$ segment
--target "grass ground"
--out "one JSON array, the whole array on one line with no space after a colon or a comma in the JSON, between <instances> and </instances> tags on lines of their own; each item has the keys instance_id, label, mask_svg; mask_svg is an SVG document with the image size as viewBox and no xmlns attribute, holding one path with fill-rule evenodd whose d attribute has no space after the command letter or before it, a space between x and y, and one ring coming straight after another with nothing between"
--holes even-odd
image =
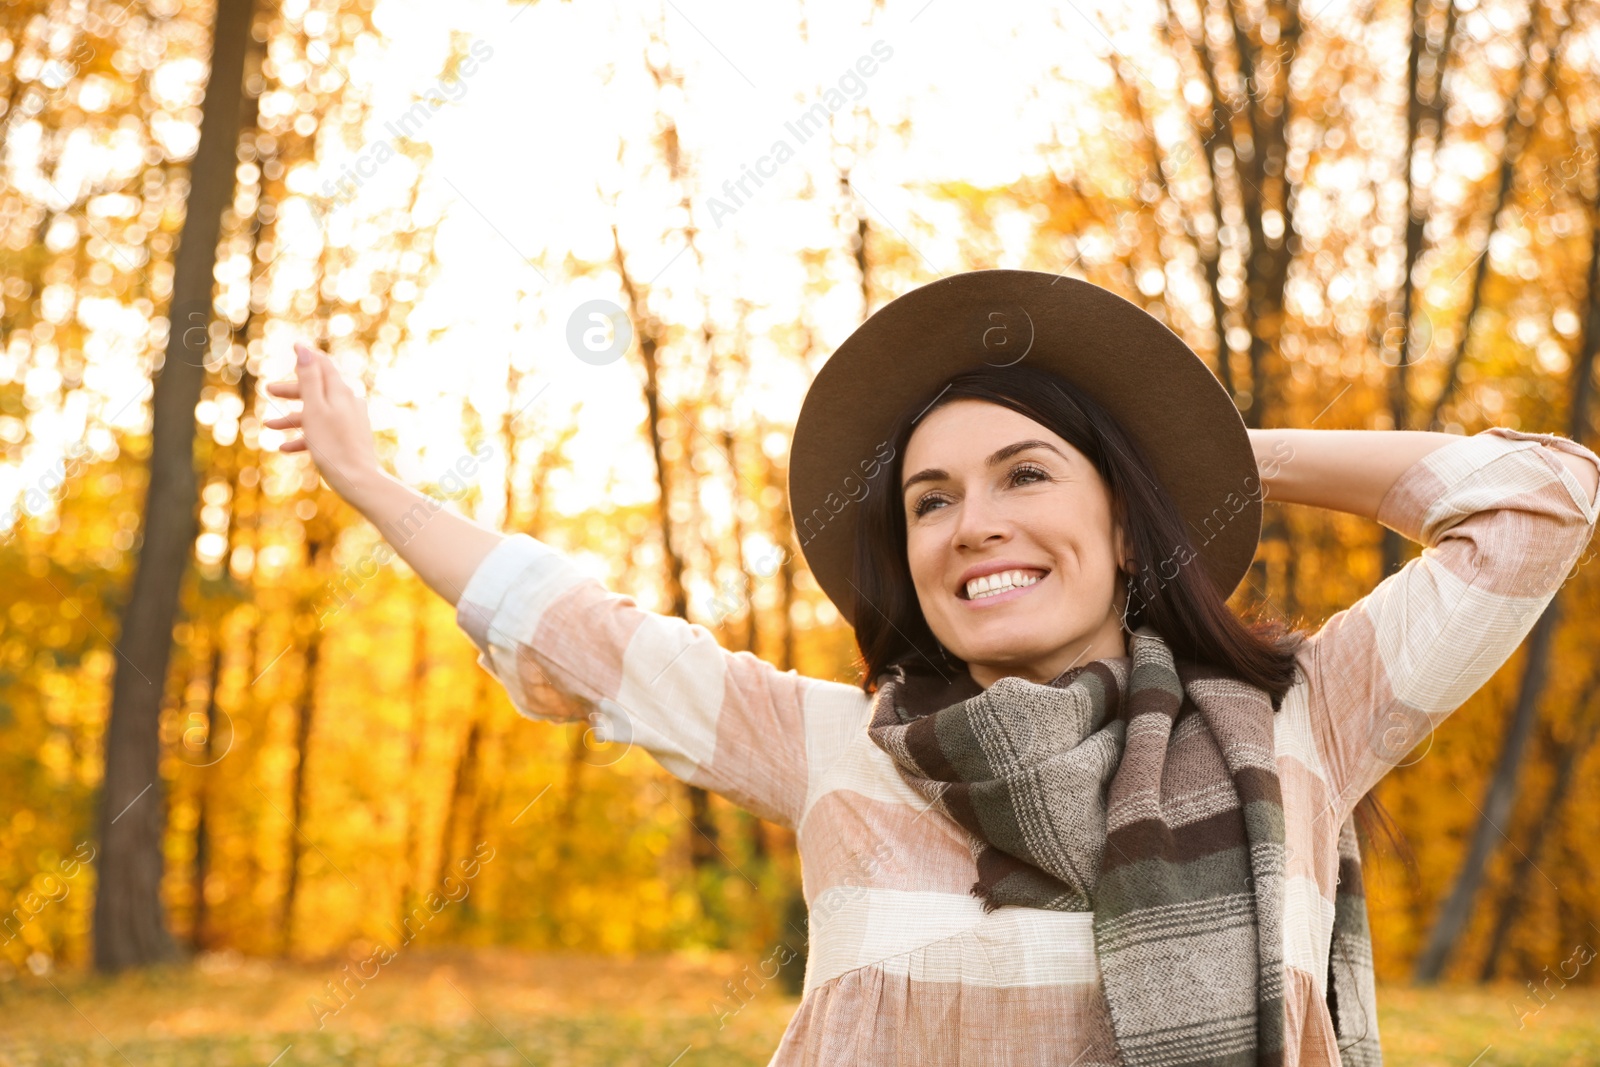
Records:
<instances>
[{"instance_id":1,"label":"grass ground","mask_svg":"<svg viewBox=\"0 0 1600 1067\"><path fill-rule=\"evenodd\" d=\"M1600 1063L1600 988L1571 986L1543 996L1547 1002L1542 1008L1525 987L1508 986L1423 990L1407 988L1379 987L1380 1029L1387 1067L1591 1067Z\"/></svg>"},{"instance_id":2,"label":"grass ground","mask_svg":"<svg viewBox=\"0 0 1600 1067\"><path fill-rule=\"evenodd\" d=\"M25 975L0 984L0 1067L289 1066L315 1065L503 1067L585 1064L696 1067L766 1064L797 1002L771 984L747 994L741 1010L725 983L745 976L750 961L726 955L657 957L628 960L491 951L426 953L414 950L380 967L367 966L368 982L350 980L342 1000L327 996L327 983L340 979L343 963L293 964L211 956L189 965L109 981L82 974ZM1589 1067L1600 1062L1600 990L1568 987L1541 1009L1522 989L1380 990L1388 1067Z\"/></svg>"}]
</instances>

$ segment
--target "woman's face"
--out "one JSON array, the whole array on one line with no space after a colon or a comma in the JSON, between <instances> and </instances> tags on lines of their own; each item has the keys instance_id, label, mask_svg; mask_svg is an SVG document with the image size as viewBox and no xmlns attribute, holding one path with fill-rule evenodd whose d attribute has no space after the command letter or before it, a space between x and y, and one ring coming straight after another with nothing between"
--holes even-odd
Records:
<instances>
[{"instance_id":1,"label":"woman's face","mask_svg":"<svg viewBox=\"0 0 1600 1067\"><path fill-rule=\"evenodd\" d=\"M1007 408L979 400L955 400L933 411L914 430L905 450L902 483L910 571L922 611L936 639L965 662L980 686L1011 674L1044 684L1073 666L1127 653L1119 614L1124 590L1118 562L1126 560L1125 542L1103 479L1084 455L1039 423Z\"/></svg>"}]
</instances>

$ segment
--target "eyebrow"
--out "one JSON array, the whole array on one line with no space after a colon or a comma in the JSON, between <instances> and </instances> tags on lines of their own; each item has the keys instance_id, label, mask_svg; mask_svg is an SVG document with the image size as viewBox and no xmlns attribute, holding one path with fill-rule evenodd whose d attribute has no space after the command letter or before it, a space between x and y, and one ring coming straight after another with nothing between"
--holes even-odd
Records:
<instances>
[{"instance_id":1,"label":"eyebrow","mask_svg":"<svg viewBox=\"0 0 1600 1067\"><path fill-rule=\"evenodd\" d=\"M1011 444L1001 448L987 458L984 465L992 467L1026 451L1042 448L1055 453L1063 459L1068 458L1057 448L1044 440L1028 439ZM941 469L929 468L915 474L906 479L901 487L903 493L914 485L922 482L949 479L949 473Z\"/></svg>"}]
</instances>

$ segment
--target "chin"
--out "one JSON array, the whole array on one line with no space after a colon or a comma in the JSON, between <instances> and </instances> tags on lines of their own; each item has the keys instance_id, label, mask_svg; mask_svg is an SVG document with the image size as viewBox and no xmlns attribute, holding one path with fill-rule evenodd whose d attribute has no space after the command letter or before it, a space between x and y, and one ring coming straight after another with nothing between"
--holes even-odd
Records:
<instances>
[{"instance_id":1,"label":"chin","mask_svg":"<svg viewBox=\"0 0 1600 1067\"><path fill-rule=\"evenodd\" d=\"M998 642L986 640L968 646L963 650L951 649L962 661L970 665L976 664L997 670L1014 671L1022 670L1045 660L1060 649L1029 646L1020 642Z\"/></svg>"},{"instance_id":2,"label":"chin","mask_svg":"<svg viewBox=\"0 0 1600 1067\"><path fill-rule=\"evenodd\" d=\"M971 635L959 645L947 644L951 651L969 665L977 664L999 671L1031 673L1035 669L1061 657L1070 647L1074 653L1093 640L1093 635L1062 626L1049 624L1036 620L1007 620L1003 627L986 628L981 634ZM1041 634L1065 632L1080 635L1060 640L1040 641Z\"/></svg>"}]
</instances>

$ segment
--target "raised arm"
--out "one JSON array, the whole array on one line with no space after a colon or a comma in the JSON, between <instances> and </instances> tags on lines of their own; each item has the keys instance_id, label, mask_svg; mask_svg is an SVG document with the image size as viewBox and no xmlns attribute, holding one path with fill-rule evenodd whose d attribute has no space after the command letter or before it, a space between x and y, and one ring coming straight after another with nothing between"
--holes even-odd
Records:
<instances>
[{"instance_id":1,"label":"raised arm","mask_svg":"<svg viewBox=\"0 0 1600 1067\"><path fill-rule=\"evenodd\" d=\"M525 535L502 536L450 512L380 470L365 407L323 354L301 344L296 381L269 384L269 395L302 401L299 411L281 410L266 426L303 432L280 447L283 452L307 451L330 486L362 512L428 585L456 607L458 623L479 650L478 662L504 685L517 712L533 720L589 722L598 741L618 743L617 758L629 747L641 747L678 778L713 791L781 826L796 827L818 775L852 738L867 704L859 689L779 671L751 654L726 652L704 627L639 609L630 598L610 592L555 550Z\"/></svg>"},{"instance_id":2,"label":"raised arm","mask_svg":"<svg viewBox=\"0 0 1600 1067\"><path fill-rule=\"evenodd\" d=\"M440 502L407 486L383 471L376 454L365 402L345 383L326 355L302 343L296 345L296 380L269 383L265 388L270 396L302 401L299 409L269 402L275 416L263 422L269 429L301 429L302 436L289 439L279 449L284 453L308 452L327 484L372 522L385 539L428 586L453 605L457 604L472 574L504 537L448 510Z\"/></svg>"},{"instance_id":3,"label":"raised arm","mask_svg":"<svg viewBox=\"0 0 1600 1067\"><path fill-rule=\"evenodd\" d=\"M1248 431L1268 499L1281 503L1308 505L1359 515L1377 521L1381 502L1402 474L1429 453L1463 439L1458 435L1425 431L1269 429ZM1551 449L1551 457L1571 470L1591 502L1595 499L1599 476L1595 463L1577 452Z\"/></svg>"},{"instance_id":4,"label":"raised arm","mask_svg":"<svg viewBox=\"0 0 1600 1067\"><path fill-rule=\"evenodd\" d=\"M1291 724L1290 737L1305 731L1330 790L1329 814L1338 826L1358 799L1426 739L1430 731L1482 686L1510 657L1576 564L1594 532L1600 457L1569 439L1496 427L1470 437L1416 432L1252 430L1268 498L1363 514L1425 546L1423 552L1350 607L1333 615L1303 648L1300 659L1309 680L1307 702L1284 711L1305 721Z\"/></svg>"}]
</instances>

